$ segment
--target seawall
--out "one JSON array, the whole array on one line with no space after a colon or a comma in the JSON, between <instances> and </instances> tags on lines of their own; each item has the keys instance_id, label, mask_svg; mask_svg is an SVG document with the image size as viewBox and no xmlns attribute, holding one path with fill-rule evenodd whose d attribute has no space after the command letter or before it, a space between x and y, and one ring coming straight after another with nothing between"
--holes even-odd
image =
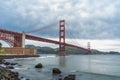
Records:
<instances>
[{"instance_id":1,"label":"seawall","mask_svg":"<svg viewBox=\"0 0 120 80\"><path fill-rule=\"evenodd\" d=\"M39 55L0 55L0 59L5 59L18 58L22 58L35 57L39 57Z\"/></svg>"}]
</instances>

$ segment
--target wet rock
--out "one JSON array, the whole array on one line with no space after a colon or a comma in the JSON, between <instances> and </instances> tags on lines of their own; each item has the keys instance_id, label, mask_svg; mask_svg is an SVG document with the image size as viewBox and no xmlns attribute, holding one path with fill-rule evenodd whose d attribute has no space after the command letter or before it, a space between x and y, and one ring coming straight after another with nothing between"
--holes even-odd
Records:
<instances>
[{"instance_id":1,"label":"wet rock","mask_svg":"<svg viewBox=\"0 0 120 80\"><path fill-rule=\"evenodd\" d=\"M60 74L61 73L60 69L56 68L53 68L52 71L53 74Z\"/></svg>"},{"instance_id":2,"label":"wet rock","mask_svg":"<svg viewBox=\"0 0 120 80\"><path fill-rule=\"evenodd\" d=\"M62 80L62 78L57 79L60 80Z\"/></svg>"},{"instance_id":3,"label":"wet rock","mask_svg":"<svg viewBox=\"0 0 120 80\"><path fill-rule=\"evenodd\" d=\"M3 63L6 65L10 65L10 63L8 62Z\"/></svg>"},{"instance_id":4,"label":"wet rock","mask_svg":"<svg viewBox=\"0 0 120 80\"><path fill-rule=\"evenodd\" d=\"M73 74L71 74L67 76L63 79L66 80L75 80L75 75Z\"/></svg>"},{"instance_id":5,"label":"wet rock","mask_svg":"<svg viewBox=\"0 0 120 80\"><path fill-rule=\"evenodd\" d=\"M6 61L4 59L0 59L0 64L2 64Z\"/></svg>"},{"instance_id":6,"label":"wet rock","mask_svg":"<svg viewBox=\"0 0 120 80\"><path fill-rule=\"evenodd\" d=\"M40 63L39 62L36 66L35 64L35 68L42 68L44 66Z\"/></svg>"},{"instance_id":7,"label":"wet rock","mask_svg":"<svg viewBox=\"0 0 120 80\"><path fill-rule=\"evenodd\" d=\"M1 72L0 76L0 80L20 80L19 77L19 76L18 72L14 72L8 69L4 68L1 67L0 70L0 74Z\"/></svg>"},{"instance_id":8,"label":"wet rock","mask_svg":"<svg viewBox=\"0 0 120 80\"><path fill-rule=\"evenodd\" d=\"M17 65L17 63L10 63L10 65Z\"/></svg>"},{"instance_id":9,"label":"wet rock","mask_svg":"<svg viewBox=\"0 0 120 80\"><path fill-rule=\"evenodd\" d=\"M2 63L2 59L0 59L0 63Z\"/></svg>"},{"instance_id":10,"label":"wet rock","mask_svg":"<svg viewBox=\"0 0 120 80\"><path fill-rule=\"evenodd\" d=\"M26 79L22 76L21 75L20 80L24 80L23 79L25 80Z\"/></svg>"},{"instance_id":11,"label":"wet rock","mask_svg":"<svg viewBox=\"0 0 120 80\"><path fill-rule=\"evenodd\" d=\"M14 67L12 66L6 66L7 69L14 69Z\"/></svg>"}]
</instances>

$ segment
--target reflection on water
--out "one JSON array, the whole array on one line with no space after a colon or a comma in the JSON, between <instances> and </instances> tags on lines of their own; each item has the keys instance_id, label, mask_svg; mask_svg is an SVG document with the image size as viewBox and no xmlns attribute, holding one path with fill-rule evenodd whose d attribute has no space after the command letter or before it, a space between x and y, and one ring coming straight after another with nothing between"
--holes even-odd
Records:
<instances>
[{"instance_id":1,"label":"reflection on water","mask_svg":"<svg viewBox=\"0 0 120 80\"><path fill-rule=\"evenodd\" d=\"M66 65L66 56L59 56L59 66L65 67Z\"/></svg>"}]
</instances>

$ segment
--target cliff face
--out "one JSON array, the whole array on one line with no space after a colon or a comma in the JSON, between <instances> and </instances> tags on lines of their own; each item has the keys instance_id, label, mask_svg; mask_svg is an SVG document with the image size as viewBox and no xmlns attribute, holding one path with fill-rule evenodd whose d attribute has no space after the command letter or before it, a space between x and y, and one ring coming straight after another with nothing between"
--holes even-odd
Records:
<instances>
[{"instance_id":1,"label":"cliff face","mask_svg":"<svg viewBox=\"0 0 120 80\"><path fill-rule=\"evenodd\" d=\"M40 54L58 54L58 48L57 48L43 47L31 45L26 45L26 48L33 48L37 49L37 53ZM66 54L90 54L90 53L81 49L70 47L66 47ZM96 50L92 50L92 52L91 50L92 54L120 54L119 52L109 51L111 52L104 52Z\"/></svg>"}]
</instances>

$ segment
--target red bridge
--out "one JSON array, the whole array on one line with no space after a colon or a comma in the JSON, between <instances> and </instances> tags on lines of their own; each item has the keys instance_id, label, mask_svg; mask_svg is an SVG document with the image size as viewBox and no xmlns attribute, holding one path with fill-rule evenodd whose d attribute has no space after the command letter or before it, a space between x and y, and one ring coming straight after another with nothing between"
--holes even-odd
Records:
<instances>
[{"instance_id":1,"label":"red bridge","mask_svg":"<svg viewBox=\"0 0 120 80\"><path fill-rule=\"evenodd\" d=\"M25 39L33 40L38 41L50 43L57 44L59 45L59 52L64 54L65 52L65 46L67 46L79 48L85 51L90 51L90 48L86 49L76 45L66 43L65 40L65 20L60 20L59 27L60 27L59 34L59 41L52 40L44 38L31 35L25 33L21 33L8 30L2 29L0 29L0 40L2 40L6 42L12 47L24 47L25 43L24 45L25 42Z\"/></svg>"}]
</instances>

